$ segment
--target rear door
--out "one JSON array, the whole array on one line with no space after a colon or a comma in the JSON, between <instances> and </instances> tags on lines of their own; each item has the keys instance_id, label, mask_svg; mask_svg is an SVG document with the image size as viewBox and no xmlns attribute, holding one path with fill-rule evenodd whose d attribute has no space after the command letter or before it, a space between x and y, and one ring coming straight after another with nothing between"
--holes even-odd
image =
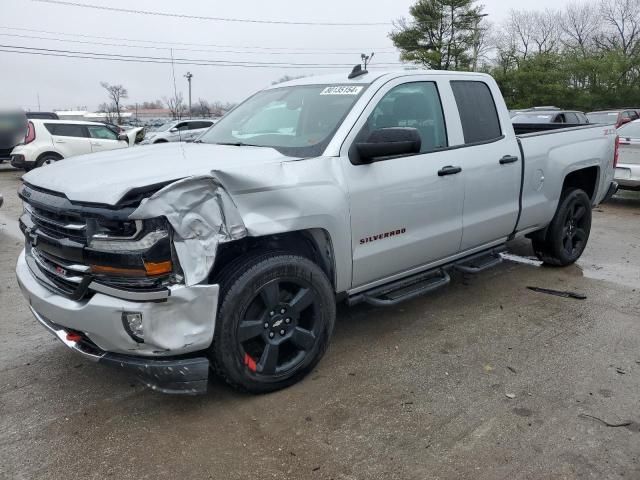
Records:
<instances>
[{"instance_id":1,"label":"rear door","mask_svg":"<svg viewBox=\"0 0 640 480\"><path fill-rule=\"evenodd\" d=\"M461 147L464 154L459 161L465 178L465 190L463 220L462 251L471 249L506 238L514 229L518 217L522 161L518 145L506 111L506 106L502 108L505 117L501 119L495 98L501 99L500 93L495 83L489 84L480 80L453 80L451 86L460 118L464 143Z\"/></svg>"},{"instance_id":2,"label":"rear door","mask_svg":"<svg viewBox=\"0 0 640 480\"><path fill-rule=\"evenodd\" d=\"M128 148L128 142L119 140L117 134L106 126L98 125L88 125L87 128L91 141L92 152L97 152L123 148Z\"/></svg>"},{"instance_id":3,"label":"rear door","mask_svg":"<svg viewBox=\"0 0 640 480\"><path fill-rule=\"evenodd\" d=\"M55 150L65 158L83 154L87 154L92 152L91 145L91 141L88 135L85 125L80 124L50 123L45 123L45 128L50 132Z\"/></svg>"}]
</instances>

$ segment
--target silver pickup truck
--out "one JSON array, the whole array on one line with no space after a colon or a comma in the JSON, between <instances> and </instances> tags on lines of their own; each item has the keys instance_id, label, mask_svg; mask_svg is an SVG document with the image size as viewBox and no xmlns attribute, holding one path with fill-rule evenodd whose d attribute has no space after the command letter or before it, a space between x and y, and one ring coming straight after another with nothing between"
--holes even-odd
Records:
<instances>
[{"instance_id":1,"label":"silver pickup truck","mask_svg":"<svg viewBox=\"0 0 640 480\"><path fill-rule=\"evenodd\" d=\"M324 355L334 327L337 301L387 306L447 285L452 271L479 272L496 264L506 241L523 235L531 238L537 254L545 263L562 267L576 261L585 249L590 233L592 207L615 191L616 134L612 127L585 126L517 135L497 85L491 77L482 74L427 71L354 73L297 80L263 90L242 103L193 143L155 145L77 157L25 175L19 194L25 204L20 223L27 244L17 263L17 279L37 320L70 348L91 360L130 370L152 388L173 393L205 392L211 370L238 389L258 393L280 389L301 380Z\"/></svg>"}]
</instances>

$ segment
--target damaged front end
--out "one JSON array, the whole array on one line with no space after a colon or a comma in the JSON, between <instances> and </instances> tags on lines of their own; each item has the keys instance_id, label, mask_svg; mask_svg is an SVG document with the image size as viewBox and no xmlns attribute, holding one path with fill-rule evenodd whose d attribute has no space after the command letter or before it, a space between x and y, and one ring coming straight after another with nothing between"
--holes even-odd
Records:
<instances>
[{"instance_id":1,"label":"damaged front end","mask_svg":"<svg viewBox=\"0 0 640 480\"><path fill-rule=\"evenodd\" d=\"M25 250L18 260L17 273L19 283L37 319L69 347L89 358L133 371L147 386L166 392L200 393L207 387L203 369L208 372L208 357L203 353L212 343L218 302L218 286L206 283L214 261L218 244L244 237L246 233L241 217L225 189L212 177L191 177L165 186L139 202L123 202L115 207L71 202L63 195L26 184L18 191L26 207L19 223L26 239Z\"/></svg>"}]
</instances>

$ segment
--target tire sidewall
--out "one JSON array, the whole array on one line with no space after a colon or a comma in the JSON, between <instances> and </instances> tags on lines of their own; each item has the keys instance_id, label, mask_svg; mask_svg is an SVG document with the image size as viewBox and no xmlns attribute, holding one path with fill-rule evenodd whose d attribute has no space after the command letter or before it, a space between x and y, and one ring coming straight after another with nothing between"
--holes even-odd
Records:
<instances>
[{"instance_id":1,"label":"tire sidewall","mask_svg":"<svg viewBox=\"0 0 640 480\"><path fill-rule=\"evenodd\" d=\"M335 299L332 287L325 274L317 265L303 257L291 255L280 255L259 260L234 280L230 280L230 285L221 287L221 298L212 350L216 364L224 370L223 374L230 383L237 385L246 390L256 393L263 393L283 388L297 382L315 367L326 351L335 324ZM250 371L243 361L237 337L238 326L242 319L247 308L260 288L274 279L301 279L314 291L316 299L319 303L320 329L317 340L313 348L293 371L273 377L266 377Z\"/></svg>"},{"instance_id":2,"label":"tire sidewall","mask_svg":"<svg viewBox=\"0 0 640 480\"><path fill-rule=\"evenodd\" d=\"M592 211L591 202L587 194L583 190L575 189L570 191L562 197L559 207L553 220L547 237L552 255L558 260L561 265L568 265L573 263L578 260L584 251L588 242L590 235L592 219ZM585 208L586 223L583 228L586 235L582 249L572 256L567 255L563 245L563 231L569 207L577 202L581 203Z\"/></svg>"}]
</instances>

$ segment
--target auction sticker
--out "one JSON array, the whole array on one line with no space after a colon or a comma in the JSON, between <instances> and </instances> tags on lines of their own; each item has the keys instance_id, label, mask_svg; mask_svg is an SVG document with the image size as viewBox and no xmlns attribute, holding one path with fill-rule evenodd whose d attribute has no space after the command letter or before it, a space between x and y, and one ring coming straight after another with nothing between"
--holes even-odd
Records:
<instances>
[{"instance_id":1,"label":"auction sticker","mask_svg":"<svg viewBox=\"0 0 640 480\"><path fill-rule=\"evenodd\" d=\"M361 86L353 86L348 85L344 86L331 86L326 88L320 92L320 95L358 95L362 91L363 87Z\"/></svg>"}]
</instances>

